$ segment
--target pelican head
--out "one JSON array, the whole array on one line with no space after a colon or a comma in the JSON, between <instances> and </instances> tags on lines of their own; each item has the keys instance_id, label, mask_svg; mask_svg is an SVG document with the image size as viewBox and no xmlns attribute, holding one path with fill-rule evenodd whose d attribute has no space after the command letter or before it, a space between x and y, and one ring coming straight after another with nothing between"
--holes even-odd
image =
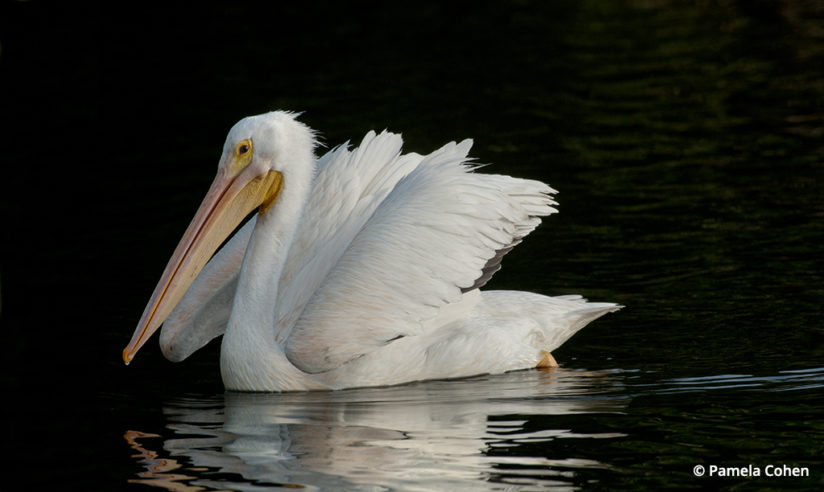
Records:
<instances>
[{"instance_id":1,"label":"pelican head","mask_svg":"<svg viewBox=\"0 0 824 492\"><path fill-rule=\"evenodd\" d=\"M123 361L128 364L143 345L162 324L182 298L192 283L220 245L250 213L257 209L260 214L265 214L278 199L287 182L303 182L311 179L315 137L311 129L296 120L293 113L278 111L241 119L229 132L218 167L217 174L206 195L164 271L146 307L130 342L123 352Z\"/></svg>"}]
</instances>

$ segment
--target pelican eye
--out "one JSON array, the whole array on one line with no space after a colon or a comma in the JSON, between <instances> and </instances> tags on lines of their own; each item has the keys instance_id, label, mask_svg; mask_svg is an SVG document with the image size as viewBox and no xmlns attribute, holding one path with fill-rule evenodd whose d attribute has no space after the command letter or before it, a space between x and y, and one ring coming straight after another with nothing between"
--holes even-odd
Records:
<instances>
[{"instance_id":1,"label":"pelican eye","mask_svg":"<svg viewBox=\"0 0 824 492\"><path fill-rule=\"evenodd\" d=\"M242 157L248 154L252 151L252 143L250 139L245 139L237 144L235 147L235 155L238 157Z\"/></svg>"},{"instance_id":2,"label":"pelican eye","mask_svg":"<svg viewBox=\"0 0 824 492\"><path fill-rule=\"evenodd\" d=\"M232 171L236 173L248 166L252 160L253 146L251 139L246 139L237 143L234 148L234 156L232 160L231 167Z\"/></svg>"}]
</instances>

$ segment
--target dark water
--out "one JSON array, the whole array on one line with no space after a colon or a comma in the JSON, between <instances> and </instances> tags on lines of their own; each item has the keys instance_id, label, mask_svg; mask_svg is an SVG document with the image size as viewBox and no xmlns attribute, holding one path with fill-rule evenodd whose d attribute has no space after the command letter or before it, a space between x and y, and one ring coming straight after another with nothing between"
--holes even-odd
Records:
<instances>
[{"instance_id":1,"label":"dark water","mask_svg":"<svg viewBox=\"0 0 824 492\"><path fill-rule=\"evenodd\" d=\"M73 489L264 490L281 486L318 488L503 490L525 488L641 489L719 487L727 489L820 489L824 482L824 330L822 326L824 217L824 5L821 1L750 2L603 1L424 4L405 9L374 2L353 6L310 4L264 8L241 5L179 9L141 4L125 10L77 3L55 9L36 1L8 3L3 7L0 55L4 124L0 314L5 425L0 439L15 471L7 481ZM330 146L383 127L403 132L409 150L428 152L448 140L474 137L474 155L492 171L545 180L559 190L560 214L550 218L509 256L489 287L524 289L552 295L575 293L627 307L592 324L556 352L561 369L330 393L274 395L224 394L212 345L179 366L166 362L151 342L128 369L118 359L162 269L212 177L225 133L239 117L277 108L299 110ZM694 476L698 465L759 468L761 478ZM809 477L765 477L767 465L807 468Z\"/></svg>"}]
</instances>

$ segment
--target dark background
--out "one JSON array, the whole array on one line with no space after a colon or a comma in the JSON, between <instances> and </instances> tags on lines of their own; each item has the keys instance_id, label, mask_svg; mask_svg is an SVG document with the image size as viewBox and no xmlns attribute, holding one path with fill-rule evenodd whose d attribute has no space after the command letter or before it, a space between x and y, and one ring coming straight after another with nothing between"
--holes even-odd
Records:
<instances>
[{"instance_id":1,"label":"dark background","mask_svg":"<svg viewBox=\"0 0 824 492\"><path fill-rule=\"evenodd\" d=\"M127 369L119 357L168 258L211 181L226 131L240 118L274 109L305 111L300 119L319 131L329 147L384 128L404 133L407 151L429 152L447 141L475 137L472 155L495 171L544 180L559 190L560 211L509 256L489 287L525 289L552 295L575 293L628 306L623 312L595 322L558 352L564 365L591 369L622 368L674 378L730 374L768 375L822 365L822 198L824 118L824 5L815 1L700 2L672 1L456 2L400 6L379 2L329 2L198 4L64 2L56 5L34 0L3 3L0 18L0 72L3 130L0 231L0 369L10 444L23 468L39 481L51 483L71 475L70 485L96 485L101 478L120 480L125 465L107 467L107 456L122 456L121 422L136 416L152 419L152 403L186 391L221 392L215 343L182 365L167 363L151 341ZM804 421L803 435L820 436L821 398L807 394L797 415L778 401L770 422ZM816 450L800 443L785 454L810 460ZM719 407L735 408L736 394ZM693 408L675 412L689 421ZM764 440L772 447L779 431Z\"/></svg>"}]
</instances>

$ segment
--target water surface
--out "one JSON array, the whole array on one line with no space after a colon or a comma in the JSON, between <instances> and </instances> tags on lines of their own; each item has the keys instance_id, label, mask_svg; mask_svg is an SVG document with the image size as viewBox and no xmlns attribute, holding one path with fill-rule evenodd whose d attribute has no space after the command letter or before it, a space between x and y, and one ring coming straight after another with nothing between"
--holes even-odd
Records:
<instances>
[{"instance_id":1,"label":"water surface","mask_svg":"<svg viewBox=\"0 0 824 492\"><path fill-rule=\"evenodd\" d=\"M535 370L461 380L424 382L390 388L358 389L328 393L187 395L170 399L163 404L163 425L127 429L122 437L134 452L135 473L130 482L177 490L214 489L254 490L263 486L417 490L498 490L520 486L540 488L696 486L693 466L754 464L759 467L789 465L816 473L820 460L822 425L810 427L810 421L818 418L817 401L810 395L824 388L824 369L784 372L766 377L732 373L710 377L664 379L636 370L562 370ZM774 487L782 484L766 482L760 485ZM741 405L759 399L759 404Z\"/></svg>"}]
</instances>

